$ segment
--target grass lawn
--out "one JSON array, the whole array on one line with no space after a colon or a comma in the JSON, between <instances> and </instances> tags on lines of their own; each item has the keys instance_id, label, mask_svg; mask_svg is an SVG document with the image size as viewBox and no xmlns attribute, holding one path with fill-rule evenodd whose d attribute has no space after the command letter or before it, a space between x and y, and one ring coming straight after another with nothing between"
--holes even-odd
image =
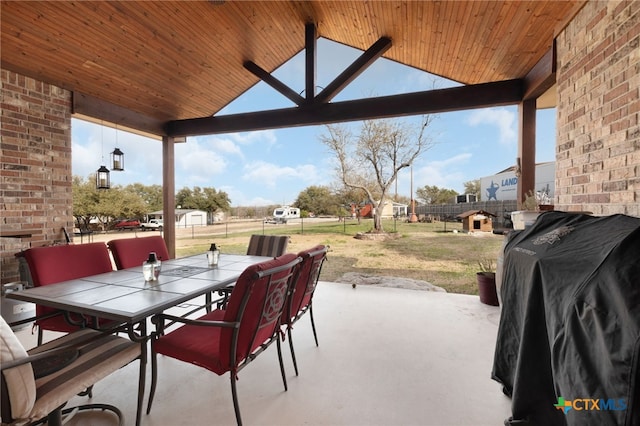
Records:
<instances>
[{"instance_id":1,"label":"grass lawn","mask_svg":"<svg viewBox=\"0 0 640 426\"><path fill-rule=\"evenodd\" d=\"M340 277L347 272L358 272L363 274L410 278L429 282L453 293L478 294L476 276L479 269L478 261L492 259L495 266L504 236L487 233L466 234L462 232L461 223L442 222L413 224L389 220L383 223L385 231L392 233L397 237L383 241L354 239L357 233L370 231L373 225L371 220L362 220L359 225L355 219L340 222L336 221L312 224L307 221L282 225L270 225L258 231L242 231L217 235L210 232L178 237L177 244L178 257L205 252L211 242L216 242L223 253L242 254L246 251L251 233L282 234L291 236L288 251L295 252L320 244L330 245L328 258L323 267L320 280L340 282Z\"/></svg>"}]
</instances>

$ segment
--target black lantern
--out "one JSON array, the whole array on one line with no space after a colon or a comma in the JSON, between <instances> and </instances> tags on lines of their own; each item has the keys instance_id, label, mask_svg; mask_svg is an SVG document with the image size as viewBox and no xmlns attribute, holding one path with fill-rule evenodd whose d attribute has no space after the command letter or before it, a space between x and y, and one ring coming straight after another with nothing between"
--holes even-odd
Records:
<instances>
[{"instance_id":1,"label":"black lantern","mask_svg":"<svg viewBox=\"0 0 640 426\"><path fill-rule=\"evenodd\" d=\"M96 177L96 189L110 189L110 171L103 165L97 170Z\"/></svg>"},{"instance_id":2,"label":"black lantern","mask_svg":"<svg viewBox=\"0 0 640 426\"><path fill-rule=\"evenodd\" d=\"M112 153L111 154L111 158L112 170L117 171L123 171L124 169L124 155L122 151L118 148L116 147Z\"/></svg>"}]
</instances>

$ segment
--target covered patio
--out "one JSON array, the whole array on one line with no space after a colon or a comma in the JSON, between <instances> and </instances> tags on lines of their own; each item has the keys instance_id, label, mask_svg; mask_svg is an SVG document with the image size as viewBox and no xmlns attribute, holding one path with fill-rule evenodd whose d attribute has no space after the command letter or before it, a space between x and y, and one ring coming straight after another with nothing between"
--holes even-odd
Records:
<instances>
[{"instance_id":1,"label":"covered patio","mask_svg":"<svg viewBox=\"0 0 640 426\"><path fill-rule=\"evenodd\" d=\"M20 279L15 253L26 248L64 243L63 229L72 229L71 116L87 119L154 137L163 147L163 209L165 224L175 220L174 144L188 142L189 136L440 112L518 104L518 153L513 160L519 171L519 201L533 187L535 168L535 109L542 106L557 105L556 172L556 210L589 211L601 216L621 214L640 216L639 56L640 2L602 1L347 1L53 2L21 2L1 0L2 120L0 273L2 284ZM273 349L242 372L238 385L242 410L248 424L371 424L496 425L510 416L510 402L490 376L500 309L481 305L477 297L321 283L315 301L320 347L314 347L307 320L299 322L294 331L301 375L295 378L289 366L289 392L283 393ZM154 411L143 419L146 425L234 423L228 379L163 358ZM380 56L462 83L460 87L380 98L332 102L335 95ZM321 36L362 50L362 56L322 90L316 90L315 41ZM291 101L293 107L224 117L216 114L260 80ZM97 385L94 398L118 405L129 419L134 417L135 372L129 366ZM303 49L305 54L304 87L288 87L272 76L273 71ZM175 255L175 228L167 227L165 234L170 253ZM19 332L27 347L33 346L29 330Z\"/></svg>"},{"instance_id":2,"label":"covered patio","mask_svg":"<svg viewBox=\"0 0 640 426\"><path fill-rule=\"evenodd\" d=\"M293 331L300 375L295 377L286 341L283 347L289 390L284 393L274 346L239 374L238 389L244 423L259 425L452 425L463 426L500 425L510 414L510 400L501 392L501 385L490 379L500 308L481 304L478 297L435 292L348 285L321 281L314 297L314 312L320 347L315 347L309 318L297 322ZM158 386L153 410L141 423L147 426L223 424L235 424L228 374L221 377L203 369L160 356ZM114 404L123 411L128 425L135 417L135 400L138 369L134 363L99 382L95 387L93 401ZM82 413L90 416L93 426L110 425L107 415ZM17 333L25 345L35 345L35 338L27 328ZM69 405L86 402L86 398L76 397ZM175 309L175 314L187 310L187 305ZM77 417L72 424L81 425L83 417Z\"/></svg>"}]
</instances>

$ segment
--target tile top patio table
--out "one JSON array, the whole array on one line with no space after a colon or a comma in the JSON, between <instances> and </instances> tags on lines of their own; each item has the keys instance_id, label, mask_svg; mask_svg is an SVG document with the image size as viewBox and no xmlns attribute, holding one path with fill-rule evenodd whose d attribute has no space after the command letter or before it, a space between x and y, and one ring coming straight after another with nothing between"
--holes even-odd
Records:
<instances>
[{"instance_id":1,"label":"tile top patio table","mask_svg":"<svg viewBox=\"0 0 640 426\"><path fill-rule=\"evenodd\" d=\"M206 255L202 254L162 262L162 271L157 281L144 282L141 267L115 271L9 293L8 298L29 302L62 310L131 324L139 322L152 315L197 297L225 287L235 282L243 271L250 265L270 259L270 257L221 254L218 267L208 267Z\"/></svg>"}]
</instances>

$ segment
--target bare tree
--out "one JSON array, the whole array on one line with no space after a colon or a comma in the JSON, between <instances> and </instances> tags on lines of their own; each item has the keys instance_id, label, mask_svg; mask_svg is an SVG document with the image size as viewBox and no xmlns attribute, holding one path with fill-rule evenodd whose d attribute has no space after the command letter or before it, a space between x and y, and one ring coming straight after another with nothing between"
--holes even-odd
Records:
<instances>
[{"instance_id":1,"label":"bare tree","mask_svg":"<svg viewBox=\"0 0 640 426\"><path fill-rule=\"evenodd\" d=\"M327 146L336 159L336 174L341 183L347 187L362 190L374 207L374 228L376 232L384 232L382 224L382 214L388 191L402 169L410 166L419 155L432 146L433 142L426 131L436 116L424 115L418 127L399 120L372 120L363 122L359 135L355 136L345 125L327 125L327 134L320 136L320 140Z\"/></svg>"}]
</instances>

